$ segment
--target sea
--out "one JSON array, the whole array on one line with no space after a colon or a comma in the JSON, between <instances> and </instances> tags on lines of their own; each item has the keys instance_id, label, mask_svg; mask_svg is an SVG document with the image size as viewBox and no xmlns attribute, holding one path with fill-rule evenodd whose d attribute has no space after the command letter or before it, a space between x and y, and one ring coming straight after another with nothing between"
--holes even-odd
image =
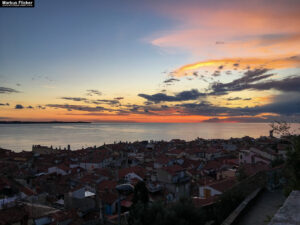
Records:
<instances>
[{"instance_id":1,"label":"sea","mask_svg":"<svg viewBox=\"0 0 300 225\"><path fill-rule=\"evenodd\" d=\"M25 151L31 151L33 145L41 145L65 148L69 144L72 150L80 149L92 146L102 146L104 143L109 144L121 141L126 141L130 142L147 140L161 141L159 140L169 141L173 139L181 139L189 141L197 138L212 139L222 139L239 138L248 136L256 138L262 136L268 136L271 128L269 123L77 123L72 124L52 123L50 124L0 124L0 148L12 150L16 152ZM300 128L300 124L291 124L291 130L295 133L299 133Z\"/></svg>"}]
</instances>

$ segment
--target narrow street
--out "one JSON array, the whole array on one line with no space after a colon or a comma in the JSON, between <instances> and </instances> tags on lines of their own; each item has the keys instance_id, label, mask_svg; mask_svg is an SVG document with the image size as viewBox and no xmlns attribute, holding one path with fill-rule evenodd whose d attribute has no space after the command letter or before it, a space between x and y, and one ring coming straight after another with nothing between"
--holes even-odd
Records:
<instances>
[{"instance_id":1,"label":"narrow street","mask_svg":"<svg viewBox=\"0 0 300 225\"><path fill-rule=\"evenodd\" d=\"M246 211L242 214L240 216L234 224L235 225L267 225L270 221L273 216L282 205L285 201L285 197L281 190L279 190L272 192L266 190L260 194L248 208L244 210Z\"/></svg>"}]
</instances>

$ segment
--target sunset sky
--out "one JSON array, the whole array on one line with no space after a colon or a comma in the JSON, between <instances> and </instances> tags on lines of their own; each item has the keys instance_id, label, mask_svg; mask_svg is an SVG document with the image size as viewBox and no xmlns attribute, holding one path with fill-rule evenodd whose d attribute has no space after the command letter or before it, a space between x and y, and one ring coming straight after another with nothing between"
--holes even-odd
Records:
<instances>
[{"instance_id":1,"label":"sunset sky","mask_svg":"<svg viewBox=\"0 0 300 225\"><path fill-rule=\"evenodd\" d=\"M300 0L209 0L169 0L161 1L131 0L127 1L121 0L35 0L35 8L0 8L0 120L48 121L53 120L70 121L121 122L268 122L276 120L282 120L300 123Z\"/></svg>"}]
</instances>

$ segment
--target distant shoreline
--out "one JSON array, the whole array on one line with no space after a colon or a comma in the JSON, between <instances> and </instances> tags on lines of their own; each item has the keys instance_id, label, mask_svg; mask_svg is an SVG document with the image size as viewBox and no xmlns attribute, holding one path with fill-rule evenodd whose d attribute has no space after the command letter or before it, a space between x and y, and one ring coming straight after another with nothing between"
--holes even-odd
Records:
<instances>
[{"instance_id":1,"label":"distant shoreline","mask_svg":"<svg viewBox=\"0 0 300 225\"><path fill-rule=\"evenodd\" d=\"M65 121L0 121L0 124L52 124L56 123L65 124L70 124L81 123L88 124L92 122L76 121L71 121L73 122Z\"/></svg>"}]
</instances>

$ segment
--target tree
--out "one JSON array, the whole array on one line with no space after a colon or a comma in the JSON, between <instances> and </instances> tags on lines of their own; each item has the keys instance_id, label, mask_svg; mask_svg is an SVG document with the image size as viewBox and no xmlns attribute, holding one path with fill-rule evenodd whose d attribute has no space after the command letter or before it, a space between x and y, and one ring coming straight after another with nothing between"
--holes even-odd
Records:
<instances>
[{"instance_id":1,"label":"tree","mask_svg":"<svg viewBox=\"0 0 300 225\"><path fill-rule=\"evenodd\" d=\"M284 175L286 182L284 189L285 194L287 195L293 190L300 190L300 135L296 135L294 134L290 131L291 127L291 125L286 122L275 122L271 124L272 129L278 134L282 137L284 137L289 143L290 141L291 147L287 154L287 158L285 164L284 171Z\"/></svg>"},{"instance_id":2,"label":"tree","mask_svg":"<svg viewBox=\"0 0 300 225\"><path fill-rule=\"evenodd\" d=\"M289 123L282 121L275 121L270 124L270 125L272 129L272 131L276 134L277 134L281 136L290 136L291 134L290 130L291 126Z\"/></svg>"},{"instance_id":3,"label":"tree","mask_svg":"<svg viewBox=\"0 0 300 225\"><path fill-rule=\"evenodd\" d=\"M128 221L130 225L175 225L173 224L180 225L203 225L205 222L205 216L202 210L194 206L191 199L184 198L171 205L165 205L161 202L156 202L147 206L140 202L136 204L131 208L130 213L129 221Z\"/></svg>"},{"instance_id":4,"label":"tree","mask_svg":"<svg viewBox=\"0 0 300 225\"><path fill-rule=\"evenodd\" d=\"M285 192L287 195L293 190L300 190L300 137L299 135L291 138L292 146L292 148L288 151L287 156L287 158L285 166L285 170L284 172L286 180L286 184L284 188Z\"/></svg>"},{"instance_id":5,"label":"tree","mask_svg":"<svg viewBox=\"0 0 300 225\"><path fill-rule=\"evenodd\" d=\"M138 204L136 203L140 202L144 204L147 205L149 201L149 197L148 190L146 186L145 182L141 181L136 184L134 189L133 204Z\"/></svg>"},{"instance_id":6,"label":"tree","mask_svg":"<svg viewBox=\"0 0 300 225\"><path fill-rule=\"evenodd\" d=\"M238 181L241 181L247 178L248 177L246 173L244 168L242 167L240 167L237 172L237 177Z\"/></svg>"}]
</instances>

